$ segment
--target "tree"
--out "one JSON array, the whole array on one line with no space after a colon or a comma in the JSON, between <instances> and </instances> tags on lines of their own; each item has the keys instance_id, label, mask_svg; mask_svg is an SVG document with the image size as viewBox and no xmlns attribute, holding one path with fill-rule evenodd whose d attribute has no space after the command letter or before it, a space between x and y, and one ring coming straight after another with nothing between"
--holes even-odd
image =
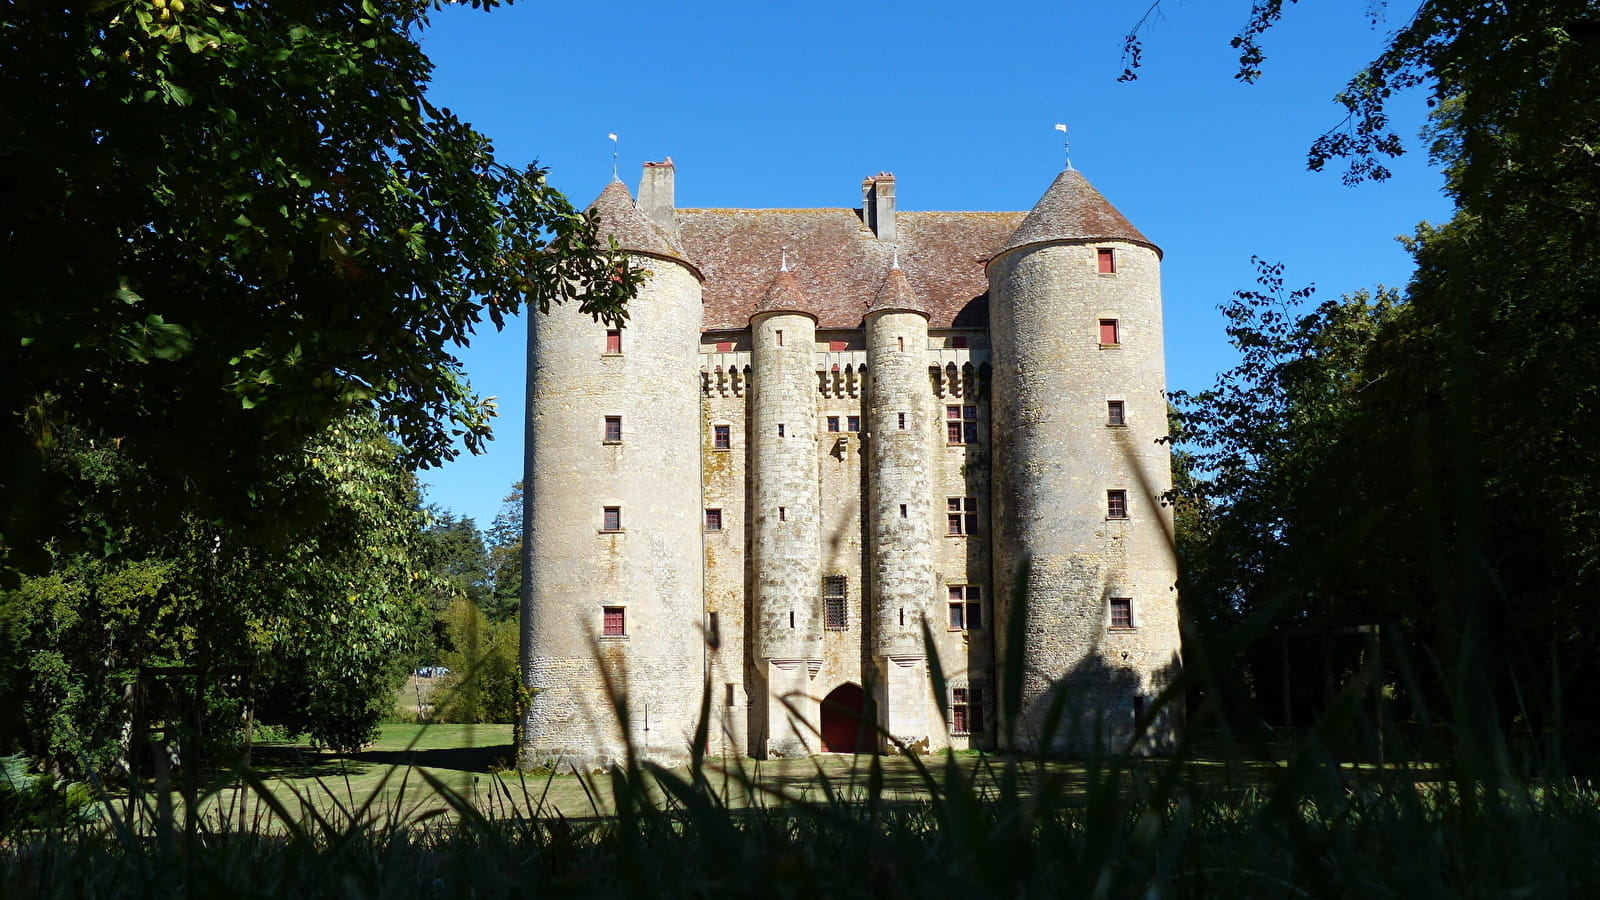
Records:
<instances>
[{"instance_id":1,"label":"tree","mask_svg":"<svg viewBox=\"0 0 1600 900\"><path fill-rule=\"evenodd\" d=\"M7 273L7 300L0 312L0 409L0 575L48 570L48 550L106 552L107 535L132 518L179 534L190 516L262 526L258 539L280 539L321 512L259 488L280 476L273 466L352 414L373 414L397 437L405 463L426 466L479 447L488 434L492 404L473 395L453 354L486 319L497 327L518 307L571 301L606 321L618 321L641 276L533 166L513 171L494 162L492 143L423 95L431 68L415 38L439 0L294 0L63 2L18 0L0 23L0 270ZM108 495L71 468L52 464L52 449L68 433L115 447L145 478Z\"/></svg>"},{"instance_id":2,"label":"tree","mask_svg":"<svg viewBox=\"0 0 1600 900\"><path fill-rule=\"evenodd\" d=\"M484 607L486 613L493 622L516 620L520 614L523 573L523 483L519 481L512 486L511 493L504 498L501 510L495 517L487 535L492 586L491 597Z\"/></svg>"}]
</instances>

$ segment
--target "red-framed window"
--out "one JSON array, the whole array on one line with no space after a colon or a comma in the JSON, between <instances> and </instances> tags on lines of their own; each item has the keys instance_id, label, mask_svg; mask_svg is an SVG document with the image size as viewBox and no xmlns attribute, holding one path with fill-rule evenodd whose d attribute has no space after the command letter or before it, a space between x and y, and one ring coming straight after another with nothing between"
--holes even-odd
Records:
<instances>
[{"instance_id":1,"label":"red-framed window","mask_svg":"<svg viewBox=\"0 0 1600 900\"><path fill-rule=\"evenodd\" d=\"M731 445L730 425L713 425L713 449L718 450L729 450Z\"/></svg>"},{"instance_id":2,"label":"red-framed window","mask_svg":"<svg viewBox=\"0 0 1600 900\"><path fill-rule=\"evenodd\" d=\"M898 414L898 430L907 430L907 413L902 412Z\"/></svg>"},{"instance_id":3,"label":"red-framed window","mask_svg":"<svg viewBox=\"0 0 1600 900\"><path fill-rule=\"evenodd\" d=\"M619 606L604 606L602 610L602 635L608 637L616 637L627 636L626 626L625 607Z\"/></svg>"},{"instance_id":4,"label":"red-framed window","mask_svg":"<svg viewBox=\"0 0 1600 900\"><path fill-rule=\"evenodd\" d=\"M953 734L962 735L983 733L984 727L983 688L972 686L951 688L951 729Z\"/></svg>"},{"instance_id":5,"label":"red-framed window","mask_svg":"<svg viewBox=\"0 0 1600 900\"><path fill-rule=\"evenodd\" d=\"M838 433L841 429L841 421L839 416L829 416L825 418L828 433Z\"/></svg>"},{"instance_id":6,"label":"red-framed window","mask_svg":"<svg viewBox=\"0 0 1600 900\"><path fill-rule=\"evenodd\" d=\"M1113 248L1097 248L1097 270L1099 274L1115 274L1116 270L1115 252Z\"/></svg>"},{"instance_id":7,"label":"red-framed window","mask_svg":"<svg viewBox=\"0 0 1600 900\"><path fill-rule=\"evenodd\" d=\"M622 416L604 416L604 441L608 443L620 443L622 440Z\"/></svg>"},{"instance_id":8,"label":"red-framed window","mask_svg":"<svg viewBox=\"0 0 1600 900\"><path fill-rule=\"evenodd\" d=\"M1107 424L1113 426L1121 426L1126 425L1126 419L1125 402L1121 400L1107 400Z\"/></svg>"},{"instance_id":9,"label":"red-framed window","mask_svg":"<svg viewBox=\"0 0 1600 900\"><path fill-rule=\"evenodd\" d=\"M1099 319L1099 342L1103 345L1116 345L1120 344L1119 335L1119 323L1117 319Z\"/></svg>"},{"instance_id":10,"label":"red-framed window","mask_svg":"<svg viewBox=\"0 0 1600 900\"><path fill-rule=\"evenodd\" d=\"M1119 490L1107 490L1106 518L1117 519L1128 518L1127 491Z\"/></svg>"},{"instance_id":11,"label":"red-framed window","mask_svg":"<svg viewBox=\"0 0 1600 900\"><path fill-rule=\"evenodd\" d=\"M985 619L983 609L982 588L977 585L949 585L948 590L949 599L948 608L950 629L965 631L983 630Z\"/></svg>"},{"instance_id":12,"label":"red-framed window","mask_svg":"<svg viewBox=\"0 0 1600 900\"><path fill-rule=\"evenodd\" d=\"M1114 597L1109 599L1110 613L1110 627L1114 629L1133 629L1132 598L1120 597Z\"/></svg>"},{"instance_id":13,"label":"red-framed window","mask_svg":"<svg viewBox=\"0 0 1600 900\"><path fill-rule=\"evenodd\" d=\"M622 354L622 333L620 329L608 329L606 333L605 354Z\"/></svg>"},{"instance_id":14,"label":"red-framed window","mask_svg":"<svg viewBox=\"0 0 1600 900\"><path fill-rule=\"evenodd\" d=\"M947 499L947 534L954 536L972 535L977 532L978 517L976 497L952 497Z\"/></svg>"},{"instance_id":15,"label":"red-framed window","mask_svg":"<svg viewBox=\"0 0 1600 900\"><path fill-rule=\"evenodd\" d=\"M721 531L723 527L722 509L718 508L707 508L705 511L705 529L712 532Z\"/></svg>"},{"instance_id":16,"label":"red-framed window","mask_svg":"<svg viewBox=\"0 0 1600 900\"><path fill-rule=\"evenodd\" d=\"M851 433L858 433L860 430L860 416L846 416L846 430Z\"/></svg>"},{"instance_id":17,"label":"red-framed window","mask_svg":"<svg viewBox=\"0 0 1600 900\"><path fill-rule=\"evenodd\" d=\"M847 596L848 590L846 576L838 575L825 576L823 583L824 619L825 630L842 631L848 628Z\"/></svg>"},{"instance_id":18,"label":"red-framed window","mask_svg":"<svg viewBox=\"0 0 1600 900\"><path fill-rule=\"evenodd\" d=\"M947 444L978 444L978 408L974 405L948 405L946 409L947 435Z\"/></svg>"},{"instance_id":19,"label":"red-framed window","mask_svg":"<svg viewBox=\"0 0 1600 900\"><path fill-rule=\"evenodd\" d=\"M607 506L603 508L603 518L602 531L613 532L622 531L621 514L621 509L617 506Z\"/></svg>"}]
</instances>

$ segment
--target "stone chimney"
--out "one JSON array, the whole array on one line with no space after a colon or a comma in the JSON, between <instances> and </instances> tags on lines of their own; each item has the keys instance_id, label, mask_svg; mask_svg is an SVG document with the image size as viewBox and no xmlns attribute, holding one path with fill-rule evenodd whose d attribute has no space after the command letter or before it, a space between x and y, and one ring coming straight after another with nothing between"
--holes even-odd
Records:
<instances>
[{"instance_id":1,"label":"stone chimney","mask_svg":"<svg viewBox=\"0 0 1600 900\"><path fill-rule=\"evenodd\" d=\"M675 242L680 237L675 208L675 166L668 156L663 162L644 162L639 191L638 207L650 221L665 231Z\"/></svg>"},{"instance_id":2,"label":"stone chimney","mask_svg":"<svg viewBox=\"0 0 1600 900\"><path fill-rule=\"evenodd\" d=\"M895 181L893 174L881 172L875 176L870 176L863 181L863 219L881 241L896 241L895 206Z\"/></svg>"}]
</instances>

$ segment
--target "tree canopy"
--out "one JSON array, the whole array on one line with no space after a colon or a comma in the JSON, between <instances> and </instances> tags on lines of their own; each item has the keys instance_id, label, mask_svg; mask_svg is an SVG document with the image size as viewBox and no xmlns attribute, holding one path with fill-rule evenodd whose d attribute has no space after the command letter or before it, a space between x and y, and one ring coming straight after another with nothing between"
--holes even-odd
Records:
<instances>
[{"instance_id":1,"label":"tree canopy","mask_svg":"<svg viewBox=\"0 0 1600 900\"><path fill-rule=\"evenodd\" d=\"M46 570L48 549L107 551L107 534L130 515L182 529L182 514L288 527L290 514L319 512L263 491L275 462L351 414L373 414L399 440L403 462L428 467L487 440L492 404L472 394L453 351L486 322L498 327L517 308L569 301L608 321L618 320L640 277L533 165L515 170L496 163L491 141L424 96L431 68L416 39L436 1L364 0L48 2L18 0L0 22L0 269L7 273L7 298L0 311L0 409L0 574ZM108 497L52 455L67 432L112 445L146 476Z\"/></svg>"}]
</instances>

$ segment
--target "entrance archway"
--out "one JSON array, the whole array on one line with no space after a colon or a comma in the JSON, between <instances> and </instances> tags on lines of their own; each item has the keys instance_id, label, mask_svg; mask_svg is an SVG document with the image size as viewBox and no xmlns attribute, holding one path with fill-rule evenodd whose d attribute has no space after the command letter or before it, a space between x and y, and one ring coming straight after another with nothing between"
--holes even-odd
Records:
<instances>
[{"instance_id":1,"label":"entrance archway","mask_svg":"<svg viewBox=\"0 0 1600 900\"><path fill-rule=\"evenodd\" d=\"M821 709L821 737L824 751L846 753L865 752L871 749L872 723L866 720L867 697L862 687L852 683L845 683L836 688L824 698Z\"/></svg>"}]
</instances>

